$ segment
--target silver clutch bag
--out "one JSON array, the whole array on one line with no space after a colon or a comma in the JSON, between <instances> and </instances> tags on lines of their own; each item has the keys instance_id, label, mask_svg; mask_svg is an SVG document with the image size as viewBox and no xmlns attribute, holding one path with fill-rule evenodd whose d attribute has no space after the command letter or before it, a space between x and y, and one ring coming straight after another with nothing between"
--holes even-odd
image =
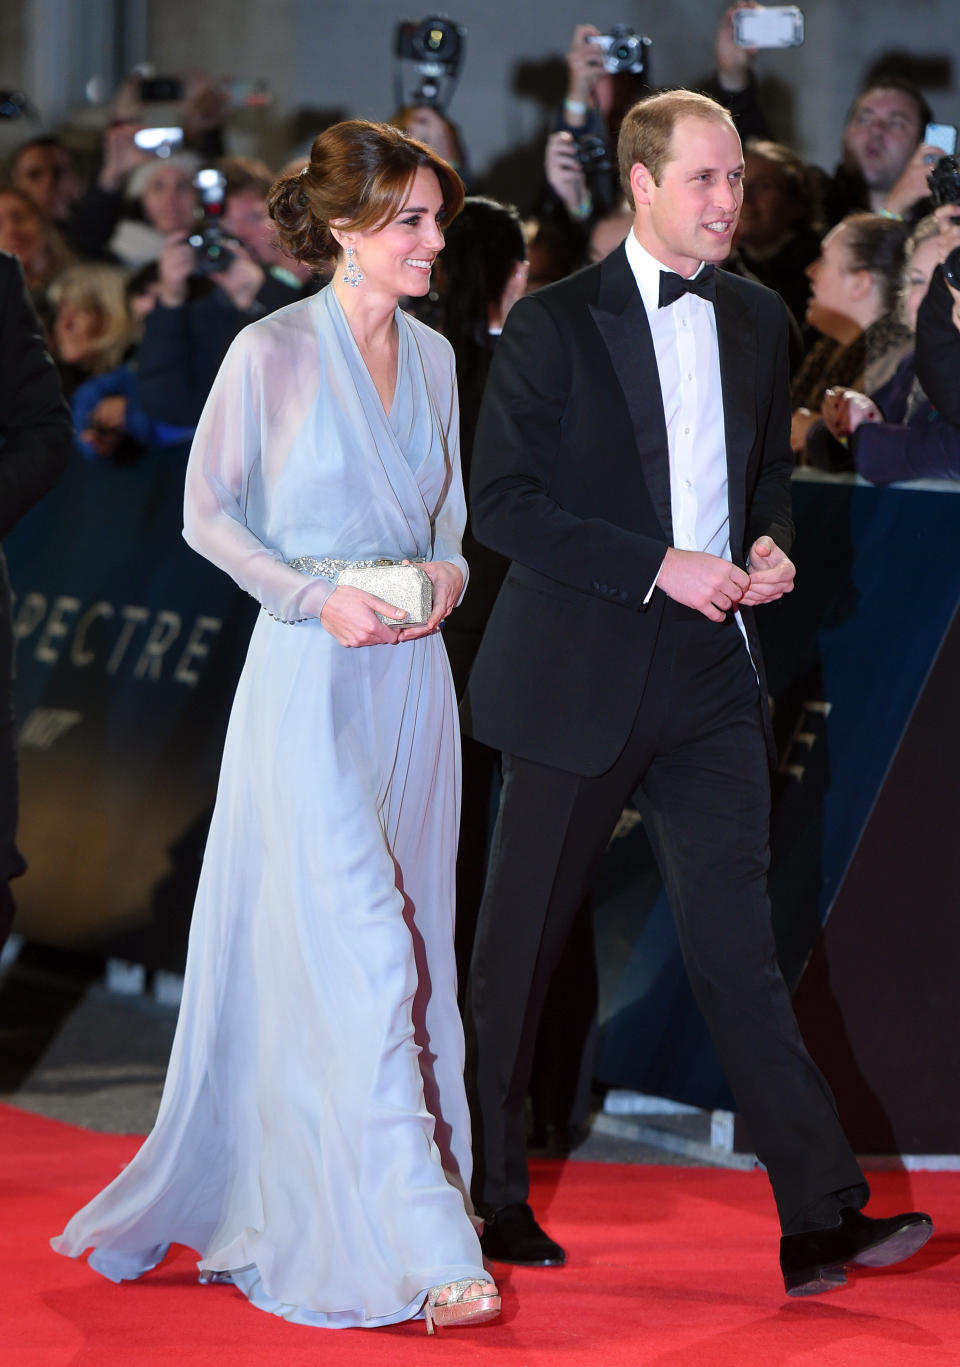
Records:
<instances>
[{"instance_id":1,"label":"silver clutch bag","mask_svg":"<svg viewBox=\"0 0 960 1367\"><path fill-rule=\"evenodd\" d=\"M381 613L376 614L386 625L401 629L405 627L425 624L430 618L432 607L432 583L425 571L418 565L381 560L368 565L349 566L338 573L336 584L355 587L372 594L406 612L407 616L398 623Z\"/></svg>"}]
</instances>

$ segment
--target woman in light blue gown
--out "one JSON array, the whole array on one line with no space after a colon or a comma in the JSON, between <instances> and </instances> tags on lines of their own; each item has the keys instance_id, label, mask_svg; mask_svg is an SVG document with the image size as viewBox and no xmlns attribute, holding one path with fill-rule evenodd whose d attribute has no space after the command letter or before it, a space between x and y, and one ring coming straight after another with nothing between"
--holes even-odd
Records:
<instances>
[{"instance_id":1,"label":"woman in light blue gown","mask_svg":"<svg viewBox=\"0 0 960 1367\"><path fill-rule=\"evenodd\" d=\"M459 549L464 517L453 357L445 340L398 310L399 297L426 293L445 223L463 202L460 181L433 152L387 126L350 120L318 137L305 172L275 185L270 210L292 254L312 266L335 263L334 280L322 292L247 327L232 344L207 403L191 452L185 495L185 538L262 603L233 707L191 931L181 1015L156 1126L131 1164L72 1219L54 1245L115 1281L137 1277L160 1261L174 1240L200 1252L201 1281L231 1281L259 1307L299 1323L333 1327L384 1325L423 1315L428 1323L478 1323L499 1313L499 1296L484 1271L470 1199L470 1140L453 948L453 883L459 800L458 728L450 673L438 629L461 596L467 573ZM420 560L433 585L433 608L426 624L404 627L397 608L358 588L302 573L287 562L306 556L318 561Z\"/></svg>"}]
</instances>

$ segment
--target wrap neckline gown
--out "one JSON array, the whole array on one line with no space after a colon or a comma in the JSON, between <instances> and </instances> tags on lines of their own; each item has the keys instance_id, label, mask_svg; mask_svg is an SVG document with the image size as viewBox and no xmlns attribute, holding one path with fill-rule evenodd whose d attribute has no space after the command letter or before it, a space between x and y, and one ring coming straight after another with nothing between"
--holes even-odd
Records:
<instances>
[{"instance_id":1,"label":"wrap neckline gown","mask_svg":"<svg viewBox=\"0 0 960 1367\"><path fill-rule=\"evenodd\" d=\"M73 1217L53 1247L75 1257L92 1247L91 1266L113 1281L138 1276L160 1261L172 1241L197 1249L201 1271L226 1273L255 1305L299 1323L338 1327L393 1323L420 1314L427 1289L463 1278L486 1281L469 1198L470 1140L453 947L454 862L459 805L459 737L450 670L440 637L357 649L342 648L314 617L288 624L329 587L298 575L284 562L299 555L448 559L463 568L458 545L464 520L452 354L444 340L398 310L399 366L391 412L386 414L331 286L244 329L229 351L207 403L191 453L185 501L185 536L263 603L234 700L191 931L181 1012L157 1123L137 1155L112 1183Z\"/></svg>"}]
</instances>

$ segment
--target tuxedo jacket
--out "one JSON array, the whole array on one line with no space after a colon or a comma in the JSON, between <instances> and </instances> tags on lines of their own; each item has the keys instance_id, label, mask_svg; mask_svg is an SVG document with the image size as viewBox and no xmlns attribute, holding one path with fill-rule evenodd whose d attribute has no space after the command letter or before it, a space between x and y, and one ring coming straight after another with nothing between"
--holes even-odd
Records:
<instances>
[{"instance_id":1,"label":"tuxedo jacket","mask_svg":"<svg viewBox=\"0 0 960 1367\"><path fill-rule=\"evenodd\" d=\"M475 660L461 714L465 730L483 743L529 760L591 777L606 772L621 752L635 720L663 616L665 596L658 588L646 599L673 536L666 423L652 336L639 290L622 246L604 261L522 300L512 309L493 361L477 425L471 473L471 515L475 537L512 561ZM761 285L718 270L716 308L728 480L731 559L742 566L755 538L768 533L785 552L792 544L787 315L780 297ZM751 609L741 610L765 705L766 693Z\"/></svg>"}]
</instances>

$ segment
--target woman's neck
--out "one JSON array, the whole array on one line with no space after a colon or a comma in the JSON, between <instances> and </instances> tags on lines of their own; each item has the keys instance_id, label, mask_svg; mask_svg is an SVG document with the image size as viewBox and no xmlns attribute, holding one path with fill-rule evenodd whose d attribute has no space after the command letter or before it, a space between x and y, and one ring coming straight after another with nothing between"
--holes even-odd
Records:
<instances>
[{"instance_id":1,"label":"woman's neck","mask_svg":"<svg viewBox=\"0 0 960 1367\"><path fill-rule=\"evenodd\" d=\"M376 349L390 343L395 335L395 313L398 301L395 297L372 292L361 285L356 288L344 282L338 272L334 278L332 286L360 350Z\"/></svg>"}]
</instances>

